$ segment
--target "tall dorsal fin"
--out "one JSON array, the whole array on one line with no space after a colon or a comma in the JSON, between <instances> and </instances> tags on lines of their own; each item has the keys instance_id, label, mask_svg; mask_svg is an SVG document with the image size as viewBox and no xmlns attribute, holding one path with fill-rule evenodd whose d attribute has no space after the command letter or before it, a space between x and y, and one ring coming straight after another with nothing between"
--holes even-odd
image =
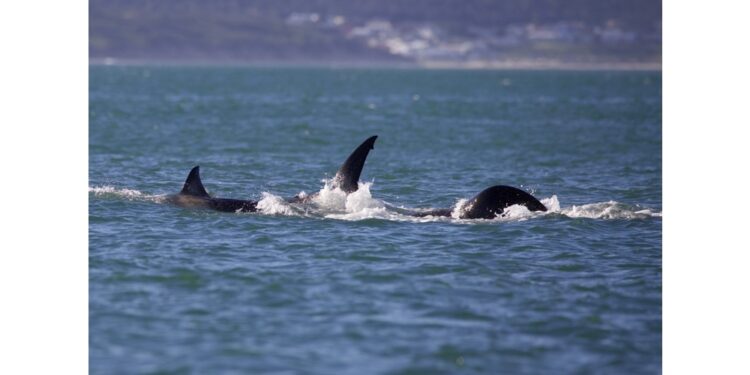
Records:
<instances>
[{"instance_id":1,"label":"tall dorsal fin","mask_svg":"<svg viewBox=\"0 0 750 375\"><path fill-rule=\"evenodd\" d=\"M206 191L201 181L199 173L199 166L195 166L190 172L188 176L180 193L182 194L201 197L210 197Z\"/></svg>"},{"instance_id":2,"label":"tall dorsal fin","mask_svg":"<svg viewBox=\"0 0 750 375\"><path fill-rule=\"evenodd\" d=\"M374 149L374 143L377 139L377 135L375 135L366 140L356 149L352 153L338 170L334 179L334 185L347 193L350 193L358 190L358 182L366 159L371 149Z\"/></svg>"}]
</instances>

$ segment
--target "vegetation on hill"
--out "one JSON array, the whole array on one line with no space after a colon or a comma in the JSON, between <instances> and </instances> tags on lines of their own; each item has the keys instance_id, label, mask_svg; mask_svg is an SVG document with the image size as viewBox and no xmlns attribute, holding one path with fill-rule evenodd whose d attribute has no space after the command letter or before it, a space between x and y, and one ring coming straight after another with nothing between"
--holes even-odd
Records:
<instances>
[{"instance_id":1,"label":"vegetation on hill","mask_svg":"<svg viewBox=\"0 0 750 375\"><path fill-rule=\"evenodd\" d=\"M90 58L229 60L266 61L402 61L525 58L550 58L565 60L661 61L661 2L650 0L528 0L506 1L480 0L277 0L273 1L255 0L90 0L89 47ZM376 22L385 23L389 28L372 29Z\"/></svg>"}]
</instances>

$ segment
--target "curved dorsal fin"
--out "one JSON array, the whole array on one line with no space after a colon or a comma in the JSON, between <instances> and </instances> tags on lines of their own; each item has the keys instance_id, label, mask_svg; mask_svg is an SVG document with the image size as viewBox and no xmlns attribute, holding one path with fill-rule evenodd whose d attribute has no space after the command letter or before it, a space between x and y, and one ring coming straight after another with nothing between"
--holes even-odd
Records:
<instances>
[{"instance_id":1,"label":"curved dorsal fin","mask_svg":"<svg viewBox=\"0 0 750 375\"><path fill-rule=\"evenodd\" d=\"M358 190L358 182L366 159L369 153L369 150L374 149L374 143L377 138L377 134L365 140L357 149L355 149L338 170L334 179L334 186L338 187L344 191L350 193Z\"/></svg>"},{"instance_id":2,"label":"curved dorsal fin","mask_svg":"<svg viewBox=\"0 0 750 375\"><path fill-rule=\"evenodd\" d=\"M206 191L201 181L199 173L199 166L195 166L190 172L188 176L180 193L182 194L201 197L210 197Z\"/></svg>"}]
</instances>

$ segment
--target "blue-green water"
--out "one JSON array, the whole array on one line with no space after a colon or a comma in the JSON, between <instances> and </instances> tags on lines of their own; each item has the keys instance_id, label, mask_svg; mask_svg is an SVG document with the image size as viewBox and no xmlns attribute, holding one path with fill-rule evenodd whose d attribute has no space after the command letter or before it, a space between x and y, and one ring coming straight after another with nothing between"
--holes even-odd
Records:
<instances>
[{"instance_id":1,"label":"blue-green water","mask_svg":"<svg viewBox=\"0 0 750 375\"><path fill-rule=\"evenodd\" d=\"M661 74L652 72L557 72L295 69L208 67L90 67L89 226L90 370L98 374L131 373L529 373L659 373L661 369ZM447 208L495 183L529 190L551 209L542 215L517 209L497 220L461 220L450 218L412 218L399 213L401 208ZM261 200L262 213L234 214L176 207L163 202L163 195L178 192L190 168L200 164L204 183L213 196ZM373 134L380 135L363 171L363 188L346 198L322 187L357 144ZM303 207L286 204L278 198L321 191L327 200Z\"/></svg>"}]
</instances>

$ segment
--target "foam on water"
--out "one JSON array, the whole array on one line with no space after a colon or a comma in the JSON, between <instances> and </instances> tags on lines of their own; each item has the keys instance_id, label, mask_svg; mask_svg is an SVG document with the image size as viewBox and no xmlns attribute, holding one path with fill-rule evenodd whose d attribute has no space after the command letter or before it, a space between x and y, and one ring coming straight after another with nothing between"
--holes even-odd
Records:
<instances>
[{"instance_id":1,"label":"foam on water","mask_svg":"<svg viewBox=\"0 0 750 375\"><path fill-rule=\"evenodd\" d=\"M466 204L468 201L468 199L459 199L454 206L453 209L451 213L451 217L455 219L460 219L461 214L462 215L466 208Z\"/></svg>"},{"instance_id":2,"label":"foam on water","mask_svg":"<svg viewBox=\"0 0 750 375\"><path fill-rule=\"evenodd\" d=\"M580 205L580 206L573 205L573 206L561 209L559 212L568 217L575 218L604 219L644 219L662 216L661 212L653 212L652 210L628 205L614 201L604 202Z\"/></svg>"},{"instance_id":3,"label":"foam on water","mask_svg":"<svg viewBox=\"0 0 750 375\"><path fill-rule=\"evenodd\" d=\"M541 199L540 201L549 211L554 212L559 212L560 210L560 204L557 195L553 195L552 197L546 198Z\"/></svg>"},{"instance_id":4,"label":"foam on water","mask_svg":"<svg viewBox=\"0 0 750 375\"><path fill-rule=\"evenodd\" d=\"M327 180L323 180L324 186L318 193L313 196L312 202L322 209L332 211L344 211L346 207L347 195L343 190L333 186L333 182L332 178Z\"/></svg>"},{"instance_id":5,"label":"foam on water","mask_svg":"<svg viewBox=\"0 0 750 375\"><path fill-rule=\"evenodd\" d=\"M159 202L163 200L163 196L146 194L137 190L124 188L118 188L107 185L102 186L88 187L88 192L97 197L101 197L122 198L130 200L151 201Z\"/></svg>"},{"instance_id":6,"label":"foam on water","mask_svg":"<svg viewBox=\"0 0 750 375\"><path fill-rule=\"evenodd\" d=\"M399 214L388 210L384 201L372 197L370 190L371 182L364 183L360 182L358 185L358 190L352 193L348 194L337 187L333 187L331 180L326 180L324 186L312 200L321 210L323 217L348 221L376 218L391 220L398 220Z\"/></svg>"},{"instance_id":7,"label":"foam on water","mask_svg":"<svg viewBox=\"0 0 750 375\"><path fill-rule=\"evenodd\" d=\"M267 192L266 192L262 192L262 198L258 201L257 206L258 212L269 215L295 215L297 214L287 202L281 197Z\"/></svg>"},{"instance_id":8,"label":"foam on water","mask_svg":"<svg viewBox=\"0 0 750 375\"><path fill-rule=\"evenodd\" d=\"M450 217L431 216L421 217L412 216L408 213L420 211L404 207L397 208L380 199L373 198L370 191L373 182L359 183L358 191L348 194L332 184L332 180L324 180L324 185L317 194L313 195L309 203L290 203L280 196L264 191L257 205L258 213L268 215L305 216L314 216L340 220L355 221L375 218L394 221L427 222L444 221L456 223L466 223L522 221L549 215L560 215L571 218L602 219L621 219L632 220L662 217L661 212L656 212L651 209L612 201L562 207L556 195L539 200L548 208L548 212L531 212L523 205L514 205L506 208L502 214L493 219L462 219L461 216L469 199L459 199L454 205ZM165 203L165 195L150 195L134 189L120 188L106 185L102 186L89 187L89 192L96 197L146 201ZM298 195L303 198L308 196L302 192Z\"/></svg>"},{"instance_id":9,"label":"foam on water","mask_svg":"<svg viewBox=\"0 0 750 375\"><path fill-rule=\"evenodd\" d=\"M562 215L570 218L609 219L642 219L662 217L661 212L656 212L650 209L625 204L614 201L586 204L578 206L576 205L562 208L556 194L550 197L541 199L540 202L549 210L545 212L533 212L528 210L525 206L519 205L513 205L506 208L502 214L493 219L460 219L460 215L465 211L466 207L467 199L461 199L454 205L451 217L457 222L498 221L521 221L529 219L553 214Z\"/></svg>"}]
</instances>

